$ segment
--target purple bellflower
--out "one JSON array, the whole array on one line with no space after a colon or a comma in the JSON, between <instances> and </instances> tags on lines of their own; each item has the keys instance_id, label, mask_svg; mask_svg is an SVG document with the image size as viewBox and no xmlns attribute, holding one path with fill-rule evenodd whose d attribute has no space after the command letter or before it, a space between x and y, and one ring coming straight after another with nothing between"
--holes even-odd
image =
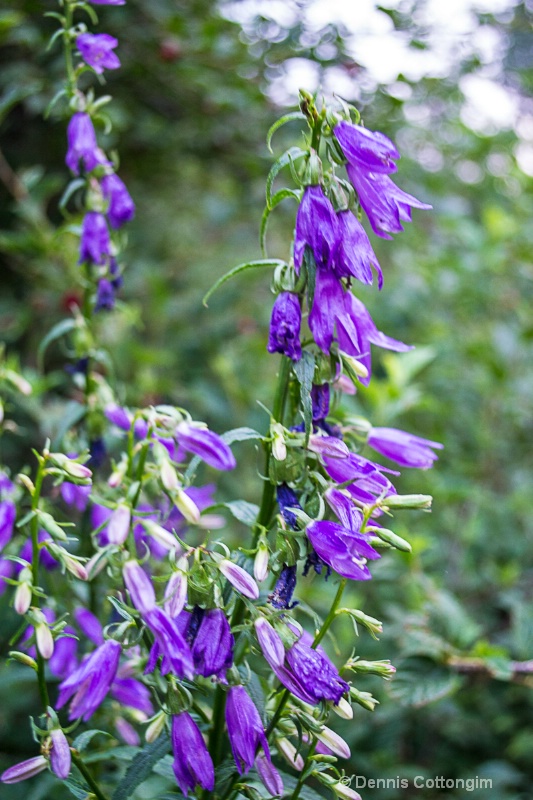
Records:
<instances>
[{"instance_id":1,"label":"purple bellflower","mask_svg":"<svg viewBox=\"0 0 533 800\"><path fill-rule=\"evenodd\" d=\"M172 744L174 757L173 766L174 773L179 787L185 796L198 785L210 792L214 787L214 768L212 760L198 726L186 711L172 717Z\"/></svg>"},{"instance_id":2,"label":"purple bellflower","mask_svg":"<svg viewBox=\"0 0 533 800\"><path fill-rule=\"evenodd\" d=\"M345 277L352 277L364 284L371 284L373 280L372 266L376 271L378 278L378 286L381 290L383 283L383 273L364 228L356 217L349 210L338 212L337 217L339 229L339 242L334 267L335 274L340 278Z\"/></svg>"},{"instance_id":3,"label":"purple bellflower","mask_svg":"<svg viewBox=\"0 0 533 800\"><path fill-rule=\"evenodd\" d=\"M3 783L10 784L17 783L30 778L40 773L48 767L48 761L44 756L40 755L19 763L11 767L4 771L0 778Z\"/></svg>"},{"instance_id":4,"label":"purple bellflower","mask_svg":"<svg viewBox=\"0 0 533 800\"><path fill-rule=\"evenodd\" d=\"M59 728L54 728L50 733L52 744L52 748L50 752L50 766L55 775L62 780L66 780L70 772L71 766L71 755L69 743L63 731Z\"/></svg>"},{"instance_id":5,"label":"purple bellflower","mask_svg":"<svg viewBox=\"0 0 533 800\"><path fill-rule=\"evenodd\" d=\"M396 462L401 466L427 469L432 467L434 461L438 459L432 448L437 449L442 449L444 445L408 433L394 428L372 428L368 436L367 444L382 455Z\"/></svg>"},{"instance_id":6,"label":"purple bellflower","mask_svg":"<svg viewBox=\"0 0 533 800\"><path fill-rule=\"evenodd\" d=\"M256 707L243 686L232 686L228 692L225 712L227 726L233 757L238 771L241 775L251 770L254 763L260 747L270 760L270 753L263 725Z\"/></svg>"},{"instance_id":7,"label":"purple bellflower","mask_svg":"<svg viewBox=\"0 0 533 800\"><path fill-rule=\"evenodd\" d=\"M16 514L16 508L14 503L9 499L0 501L0 553L11 539L13 533Z\"/></svg>"},{"instance_id":8,"label":"purple bellflower","mask_svg":"<svg viewBox=\"0 0 533 800\"><path fill-rule=\"evenodd\" d=\"M270 353L280 352L295 361L300 359L302 354L300 341L301 309L297 295L289 292L281 292L277 297L272 310L267 349Z\"/></svg>"},{"instance_id":9,"label":"purple bellflower","mask_svg":"<svg viewBox=\"0 0 533 800\"><path fill-rule=\"evenodd\" d=\"M235 468L236 462L230 448L219 435L209 430L205 427L199 427L186 422L181 422L176 429L176 436L181 447L185 450L198 456L208 464L216 469L227 471Z\"/></svg>"},{"instance_id":10,"label":"purple bellflower","mask_svg":"<svg viewBox=\"0 0 533 800\"><path fill-rule=\"evenodd\" d=\"M192 654L196 673L206 677L213 675L224 680L226 670L232 665L234 640L227 618L221 609L211 609L202 614L200 623L195 633L191 631L192 616L185 636L186 640L193 639L192 648Z\"/></svg>"},{"instance_id":11,"label":"purple bellflower","mask_svg":"<svg viewBox=\"0 0 533 800\"><path fill-rule=\"evenodd\" d=\"M113 640L107 640L88 656L74 672L60 684L57 705L58 709L62 707L72 698L69 711L69 719L73 720L79 717L86 721L102 703L107 695L117 672L121 651L121 647L119 643Z\"/></svg>"},{"instance_id":12,"label":"purple bellflower","mask_svg":"<svg viewBox=\"0 0 533 800\"><path fill-rule=\"evenodd\" d=\"M60 485L60 492L63 499L66 504L73 507L80 512L83 512L87 507L92 487L90 486L74 484L66 481Z\"/></svg>"},{"instance_id":13,"label":"purple bellflower","mask_svg":"<svg viewBox=\"0 0 533 800\"><path fill-rule=\"evenodd\" d=\"M324 459L327 473L337 484L351 482L346 488L354 499L366 504L373 504L378 497L397 493L395 488L391 482L383 473L398 475L399 473L374 463L359 455L353 453L344 459L334 459L328 458Z\"/></svg>"},{"instance_id":14,"label":"purple bellflower","mask_svg":"<svg viewBox=\"0 0 533 800\"><path fill-rule=\"evenodd\" d=\"M366 563L367 559L373 560L381 557L368 542L364 535L350 530L341 524L326 520L312 522L307 528L307 536L314 550L322 561L342 576L354 580L367 580L372 577Z\"/></svg>"},{"instance_id":15,"label":"purple bellflower","mask_svg":"<svg viewBox=\"0 0 533 800\"><path fill-rule=\"evenodd\" d=\"M317 345L324 353L329 354L334 337L335 322L346 315L344 299L345 293L339 280L332 271L317 270L314 297L308 320L310 330Z\"/></svg>"},{"instance_id":16,"label":"purple bellflower","mask_svg":"<svg viewBox=\"0 0 533 800\"><path fill-rule=\"evenodd\" d=\"M90 262L101 265L105 263L111 253L111 243L107 223L103 214L93 211L88 211L85 216L82 225L79 263Z\"/></svg>"},{"instance_id":17,"label":"purple bellflower","mask_svg":"<svg viewBox=\"0 0 533 800\"><path fill-rule=\"evenodd\" d=\"M115 173L111 173L104 176L101 181L101 185L104 197L109 202L107 213L111 226L116 229L129 221L134 217L135 211L135 206L131 197L124 183Z\"/></svg>"},{"instance_id":18,"label":"purple bellflower","mask_svg":"<svg viewBox=\"0 0 533 800\"><path fill-rule=\"evenodd\" d=\"M335 125L334 134L346 158L350 163L355 164L368 172L383 173L393 173L398 169L393 161L399 159L400 155L392 141L381 132L373 131L344 120Z\"/></svg>"},{"instance_id":19,"label":"purple bellflower","mask_svg":"<svg viewBox=\"0 0 533 800\"><path fill-rule=\"evenodd\" d=\"M71 626L66 626L63 630L64 635L56 639L54 645L54 651L48 662L50 672L56 677L63 679L67 677L77 668L78 662L77 657L78 641L76 637L76 632Z\"/></svg>"},{"instance_id":20,"label":"purple bellflower","mask_svg":"<svg viewBox=\"0 0 533 800\"><path fill-rule=\"evenodd\" d=\"M118 44L118 40L114 37L108 34L95 34L85 33L80 35L76 39L76 45L85 63L92 67L96 73L102 74L105 69L116 69L121 66L119 58L113 51Z\"/></svg>"},{"instance_id":21,"label":"purple bellflower","mask_svg":"<svg viewBox=\"0 0 533 800\"><path fill-rule=\"evenodd\" d=\"M296 494L288 485L283 483L277 486L276 491L277 500L281 514L286 523L293 529L297 530L297 516L291 509L302 509Z\"/></svg>"},{"instance_id":22,"label":"purple bellflower","mask_svg":"<svg viewBox=\"0 0 533 800\"><path fill-rule=\"evenodd\" d=\"M256 758L255 765L260 778L269 793L274 797L281 796L284 791L284 786L280 775L274 766L271 760L259 753Z\"/></svg>"},{"instance_id":23,"label":"purple bellflower","mask_svg":"<svg viewBox=\"0 0 533 800\"><path fill-rule=\"evenodd\" d=\"M67 135L68 147L65 162L67 166L74 174L79 175L80 171L80 161L86 172L90 172L97 166L101 164L108 164L97 144L96 135L92 121L89 115L84 112L78 112L72 116L67 129Z\"/></svg>"},{"instance_id":24,"label":"purple bellflower","mask_svg":"<svg viewBox=\"0 0 533 800\"><path fill-rule=\"evenodd\" d=\"M307 186L297 211L294 246L294 263L298 273L301 267L306 246L311 249L318 270L331 269L338 246L339 236L337 216L333 207L320 186Z\"/></svg>"},{"instance_id":25,"label":"purple bellflower","mask_svg":"<svg viewBox=\"0 0 533 800\"><path fill-rule=\"evenodd\" d=\"M115 306L115 290L111 282L106 278L102 278L98 281L97 288L96 301L94 310L96 312L113 310Z\"/></svg>"}]
</instances>

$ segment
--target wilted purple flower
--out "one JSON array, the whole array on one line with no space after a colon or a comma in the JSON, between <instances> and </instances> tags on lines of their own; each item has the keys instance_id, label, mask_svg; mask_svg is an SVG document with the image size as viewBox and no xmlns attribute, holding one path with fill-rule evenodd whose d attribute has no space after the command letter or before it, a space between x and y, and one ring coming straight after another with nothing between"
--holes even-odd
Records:
<instances>
[{"instance_id":1,"label":"wilted purple flower","mask_svg":"<svg viewBox=\"0 0 533 800\"><path fill-rule=\"evenodd\" d=\"M72 698L69 713L69 719L81 718L86 721L101 704L105 698L115 677L118 667L121 651L121 647L119 643L113 640L107 640L85 659L79 667L65 680L59 686L59 697L57 703L57 709L61 708Z\"/></svg>"},{"instance_id":2,"label":"wilted purple flower","mask_svg":"<svg viewBox=\"0 0 533 800\"><path fill-rule=\"evenodd\" d=\"M321 186L307 186L297 212L294 245L294 261L297 272L301 267L306 246L311 248L318 271L331 268L339 244L339 236L337 216L331 203L324 194Z\"/></svg>"},{"instance_id":3,"label":"wilted purple flower","mask_svg":"<svg viewBox=\"0 0 533 800\"><path fill-rule=\"evenodd\" d=\"M381 290L383 283L383 276L381 268L365 231L358 219L349 210L337 213L339 229L339 241L338 250L335 257L334 270L337 277L353 277L365 284L371 284L373 280L372 266L376 270L378 277L378 285Z\"/></svg>"},{"instance_id":4,"label":"wilted purple flower","mask_svg":"<svg viewBox=\"0 0 533 800\"><path fill-rule=\"evenodd\" d=\"M30 778L38 774L48 767L48 761L44 756L40 755L19 763L5 770L0 777L1 781L7 784L13 784Z\"/></svg>"},{"instance_id":5,"label":"wilted purple flower","mask_svg":"<svg viewBox=\"0 0 533 800\"><path fill-rule=\"evenodd\" d=\"M297 580L296 571L296 565L289 566L284 565L282 569L273 591L269 594L268 599L271 604L277 609L290 609L297 605L297 601L291 602L296 585Z\"/></svg>"},{"instance_id":6,"label":"wilted purple flower","mask_svg":"<svg viewBox=\"0 0 533 800\"><path fill-rule=\"evenodd\" d=\"M382 348L398 352L405 352L413 349L413 347L387 336L377 328L364 304L350 292L344 292L344 312L337 317L337 332L339 349L345 353L358 359L365 367L368 373L367 377L360 377L361 383L369 385L371 371L371 358L370 345L373 344Z\"/></svg>"},{"instance_id":7,"label":"wilted purple flower","mask_svg":"<svg viewBox=\"0 0 533 800\"><path fill-rule=\"evenodd\" d=\"M118 40L112 36L107 34L94 34L87 33L79 35L76 39L76 45L84 61L95 70L98 74L102 74L105 69L116 69L120 67L120 61L117 55L113 51L118 44Z\"/></svg>"},{"instance_id":8,"label":"wilted purple flower","mask_svg":"<svg viewBox=\"0 0 533 800\"><path fill-rule=\"evenodd\" d=\"M55 775L62 780L66 780L70 772L71 766L71 754L69 744L63 731L59 728L53 728L50 733L52 744L52 748L50 752L50 766Z\"/></svg>"},{"instance_id":9,"label":"wilted purple flower","mask_svg":"<svg viewBox=\"0 0 533 800\"><path fill-rule=\"evenodd\" d=\"M214 768L212 760L198 726L186 711L172 717L172 744L174 757L173 768L178 785L185 796L198 785L210 792L214 787Z\"/></svg>"},{"instance_id":10,"label":"wilted purple flower","mask_svg":"<svg viewBox=\"0 0 533 800\"><path fill-rule=\"evenodd\" d=\"M315 649L305 642L303 637L286 652L286 660L290 670L300 684L305 687L307 693L313 698L312 702L316 704L322 700L329 700L337 704L344 693L349 690L349 686L340 676L337 670L320 648Z\"/></svg>"},{"instance_id":11,"label":"wilted purple flower","mask_svg":"<svg viewBox=\"0 0 533 800\"><path fill-rule=\"evenodd\" d=\"M368 436L367 442L373 449L402 466L424 469L431 468L438 457L431 448L442 449L444 445L408 433L394 428L372 428Z\"/></svg>"},{"instance_id":12,"label":"wilted purple flower","mask_svg":"<svg viewBox=\"0 0 533 800\"><path fill-rule=\"evenodd\" d=\"M390 173L395 172L397 168L394 160L399 159L400 155L391 140L379 131L371 131L361 126L343 120L334 127L334 134L346 158L351 164L358 165L366 171L377 173Z\"/></svg>"},{"instance_id":13,"label":"wilted purple flower","mask_svg":"<svg viewBox=\"0 0 533 800\"><path fill-rule=\"evenodd\" d=\"M74 174L79 175L80 170L79 165L81 160L85 172L91 172L97 165L108 163L98 147L95 131L90 116L84 112L79 112L74 114L69 122L67 130L68 148L65 161L67 166Z\"/></svg>"},{"instance_id":14,"label":"wilted purple flower","mask_svg":"<svg viewBox=\"0 0 533 800\"><path fill-rule=\"evenodd\" d=\"M111 282L107 278L102 278L98 281L97 288L97 292L94 312L114 310L115 305L115 290Z\"/></svg>"},{"instance_id":15,"label":"wilted purple flower","mask_svg":"<svg viewBox=\"0 0 533 800\"><path fill-rule=\"evenodd\" d=\"M192 654L194 662L195 672L205 677L213 675L223 679L226 671L232 665L233 657L234 638L225 614L221 609L210 609L204 613L192 645Z\"/></svg>"},{"instance_id":16,"label":"wilted purple flower","mask_svg":"<svg viewBox=\"0 0 533 800\"><path fill-rule=\"evenodd\" d=\"M381 557L378 552L370 545L364 535L353 532L336 522L325 520L311 522L306 531L309 540L314 550L322 560L341 576L355 580L367 580L372 577L366 563L367 559L373 560Z\"/></svg>"},{"instance_id":17,"label":"wilted purple flower","mask_svg":"<svg viewBox=\"0 0 533 800\"><path fill-rule=\"evenodd\" d=\"M270 353L279 352L297 362L301 357L300 329L301 321L301 309L298 296L289 292L281 292L277 297L272 310L267 349Z\"/></svg>"},{"instance_id":18,"label":"wilted purple flower","mask_svg":"<svg viewBox=\"0 0 533 800\"><path fill-rule=\"evenodd\" d=\"M63 482L60 487L60 492L63 499L66 504L75 508L82 513L86 509L91 491L91 485L80 485L67 482Z\"/></svg>"},{"instance_id":19,"label":"wilted purple flower","mask_svg":"<svg viewBox=\"0 0 533 800\"><path fill-rule=\"evenodd\" d=\"M176 435L180 446L187 451L192 453L198 456L208 464L213 467L220 470L229 470L234 469L236 465L236 461L228 445L224 442L220 436L204 427L198 427L190 423L182 422L176 427Z\"/></svg>"},{"instance_id":20,"label":"wilted purple flower","mask_svg":"<svg viewBox=\"0 0 533 800\"><path fill-rule=\"evenodd\" d=\"M232 686L228 692L225 712L227 728L234 760L240 775L252 769L260 747L270 762L271 759L270 752L262 721L256 707L243 686Z\"/></svg>"},{"instance_id":21,"label":"wilted purple flower","mask_svg":"<svg viewBox=\"0 0 533 800\"><path fill-rule=\"evenodd\" d=\"M0 553L6 545L11 539L13 532L16 515L16 507L12 500L7 499L0 502Z\"/></svg>"},{"instance_id":22,"label":"wilted purple flower","mask_svg":"<svg viewBox=\"0 0 533 800\"><path fill-rule=\"evenodd\" d=\"M80 254L79 263L88 262L92 262L99 265L104 264L111 252L111 245L107 223L103 214L94 211L90 211L85 214L82 226L80 245Z\"/></svg>"},{"instance_id":23,"label":"wilted purple flower","mask_svg":"<svg viewBox=\"0 0 533 800\"><path fill-rule=\"evenodd\" d=\"M221 572L238 592L251 599L257 599L259 596L259 589L256 582L248 572L238 565L224 558L218 565Z\"/></svg>"},{"instance_id":24,"label":"wilted purple flower","mask_svg":"<svg viewBox=\"0 0 533 800\"><path fill-rule=\"evenodd\" d=\"M101 181L101 185L104 197L108 202L107 216L108 216L111 226L116 229L134 218L135 210L135 205L123 181L115 173L111 173L104 176Z\"/></svg>"},{"instance_id":25,"label":"wilted purple flower","mask_svg":"<svg viewBox=\"0 0 533 800\"><path fill-rule=\"evenodd\" d=\"M302 509L297 496L293 490L288 485L283 483L277 486L276 491L277 500L281 514L286 523L293 529L297 530L297 516L291 509Z\"/></svg>"}]
</instances>

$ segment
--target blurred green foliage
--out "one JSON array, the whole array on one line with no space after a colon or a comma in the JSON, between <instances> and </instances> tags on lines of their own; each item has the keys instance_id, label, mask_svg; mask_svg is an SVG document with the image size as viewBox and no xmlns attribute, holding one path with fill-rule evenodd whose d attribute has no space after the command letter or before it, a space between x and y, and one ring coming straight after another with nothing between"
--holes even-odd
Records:
<instances>
[{"instance_id":1,"label":"blurred green foliage","mask_svg":"<svg viewBox=\"0 0 533 800\"><path fill-rule=\"evenodd\" d=\"M413 542L413 555L387 555L374 571L374 581L353 589L354 602L386 623L384 636L376 643L363 633L355 643L351 626L339 626L336 644L346 653L354 646L361 658L392 658L399 672L385 690L376 677L364 683L382 702L373 716L361 710L342 732L353 746L353 772L369 777L430 776L493 778L493 790L475 797L515 800L532 796L532 677L513 672L513 662L533 659L533 539L531 503L533 391L532 256L533 186L513 157L519 142L514 131L474 132L463 122L460 77L479 68L475 56L455 62L446 78L410 82L404 77L377 89L368 81L359 103L368 127L381 129L397 141L402 154L399 185L434 205L434 213L415 212L415 222L393 241L375 244L385 273L385 290L361 293L381 330L419 346L415 354L381 356L370 388L342 401L342 413L367 413L375 425L393 425L445 443L443 455L430 474L403 473L398 489L434 494L433 515L397 516L395 530ZM218 430L244 425L264 429L268 419L255 400L269 405L277 361L265 353L265 342L272 297L266 276L258 270L224 286L204 309L200 299L212 283L232 265L260 256L257 235L270 156L263 142L267 128L281 112L264 95L269 81L294 55L360 75L365 73L345 51L342 32L330 25L311 42L300 22L286 30L268 21L268 5L247 36L206 0L129 0L127 7L102 11L103 29L119 38L123 69L108 78L113 130L103 141L120 152L121 174L137 203L137 218L130 227L124 305L101 321L101 338L111 344L122 398L137 405L168 401L188 408ZM41 16L55 4L23 0L0 13L2 161L0 334L10 355L35 374L39 341L65 315L77 268L74 238L63 229L59 203L68 175L64 165L65 127L58 104L46 120L43 114L63 79L58 49L45 50L54 22ZM2 438L3 459L16 470L28 459L29 448L57 430L71 386L63 367L67 353L54 344L47 351L39 396L7 410L20 427ZM496 30L505 46L499 81L526 95L533 81L528 3L499 18L483 14L478 24ZM31 751L25 724L31 691L22 672L11 666L0 675L0 747L9 763ZM256 500L258 459L250 443L239 445L240 469L223 483L227 496ZM268 240L272 256L285 256L294 210L289 201L272 222ZM424 34L401 6L389 16L415 47L423 46ZM301 589L327 601L334 587L315 580ZM416 798L464 798L469 792L416 790ZM50 787L37 781L23 788L28 800L49 797ZM374 789L362 793L379 800L411 796L410 791ZM293 124L277 134L276 148L292 140ZM3 598L1 612L9 635L14 623ZM75 200L67 204L68 221L77 220Z\"/></svg>"}]
</instances>

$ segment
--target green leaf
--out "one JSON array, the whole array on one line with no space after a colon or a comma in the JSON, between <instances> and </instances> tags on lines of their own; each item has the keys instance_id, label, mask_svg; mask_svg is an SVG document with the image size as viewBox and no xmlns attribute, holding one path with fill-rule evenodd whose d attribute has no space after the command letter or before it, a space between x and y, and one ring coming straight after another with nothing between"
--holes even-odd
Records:
<instances>
[{"instance_id":1,"label":"green leaf","mask_svg":"<svg viewBox=\"0 0 533 800\"><path fill-rule=\"evenodd\" d=\"M270 210L272 210L281 202L288 197L295 199L299 202L301 199L301 191L284 187L276 192L271 198Z\"/></svg>"},{"instance_id":2,"label":"green leaf","mask_svg":"<svg viewBox=\"0 0 533 800\"><path fill-rule=\"evenodd\" d=\"M75 401L72 401L67 404L61 417L60 424L58 429L53 438L51 446L53 450L60 449L64 437L70 429L74 427L80 420L84 418L87 413L87 408L86 406Z\"/></svg>"},{"instance_id":3,"label":"green leaf","mask_svg":"<svg viewBox=\"0 0 533 800\"><path fill-rule=\"evenodd\" d=\"M275 179L281 170L308 154L308 151L295 146L290 148L281 155L273 164L268 175L266 185L266 199L267 205L271 210L272 206L272 187Z\"/></svg>"},{"instance_id":4,"label":"green leaf","mask_svg":"<svg viewBox=\"0 0 533 800\"><path fill-rule=\"evenodd\" d=\"M140 752L139 747L130 746L124 745L86 754L83 759L85 764L97 763L101 761L105 761L111 759L115 759L121 761L132 761Z\"/></svg>"},{"instance_id":5,"label":"green leaf","mask_svg":"<svg viewBox=\"0 0 533 800\"><path fill-rule=\"evenodd\" d=\"M274 134L277 130L287 123L294 120L306 120L305 116L302 112L298 111L294 111L287 114L282 117L275 122L270 128L267 134L267 146L270 152L273 152L271 146L271 141Z\"/></svg>"},{"instance_id":6,"label":"green leaf","mask_svg":"<svg viewBox=\"0 0 533 800\"><path fill-rule=\"evenodd\" d=\"M153 768L153 772L163 777L172 782L175 782L175 777L172 764L173 764L173 760L172 756L168 754L163 757Z\"/></svg>"},{"instance_id":7,"label":"green leaf","mask_svg":"<svg viewBox=\"0 0 533 800\"><path fill-rule=\"evenodd\" d=\"M249 427L242 427L233 429L224 433L221 437L226 444L231 444L234 442L256 439L263 439L263 435L257 431Z\"/></svg>"},{"instance_id":8,"label":"green leaf","mask_svg":"<svg viewBox=\"0 0 533 800\"><path fill-rule=\"evenodd\" d=\"M45 352L50 344L75 328L76 324L75 320L71 318L67 318L62 320L55 325L53 327L43 339L39 346L37 354L37 359L39 367L42 371Z\"/></svg>"},{"instance_id":9,"label":"green leaf","mask_svg":"<svg viewBox=\"0 0 533 800\"><path fill-rule=\"evenodd\" d=\"M306 445L312 430L312 404L311 393L314 373L315 371L315 359L313 355L307 351L303 351L302 357L299 361L295 362L293 366L296 377L300 385L300 400L304 418L306 437Z\"/></svg>"},{"instance_id":10,"label":"green leaf","mask_svg":"<svg viewBox=\"0 0 533 800\"><path fill-rule=\"evenodd\" d=\"M77 736L73 742L72 747L81 753L85 749L90 742L95 736L100 734L106 736L111 736L108 732L96 729L92 729L84 732Z\"/></svg>"},{"instance_id":11,"label":"green leaf","mask_svg":"<svg viewBox=\"0 0 533 800\"><path fill-rule=\"evenodd\" d=\"M152 772L155 765L158 762L167 754L170 747L170 740L167 734L163 734L154 742L148 745L140 752L135 756L124 777L117 787L112 797L112 800L128 800L131 796L136 788L148 778Z\"/></svg>"},{"instance_id":12,"label":"green leaf","mask_svg":"<svg viewBox=\"0 0 533 800\"><path fill-rule=\"evenodd\" d=\"M236 500L221 504L227 508L236 519L246 525L251 526L255 524L259 511L259 506L244 500Z\"/></svg>"},{"instance_id":13,"label":"green leaf","mask_svg":"<svg viewBox=\"0 0 533 800\"><path fill-rule=\"evenodd\" d=\"M289 796L294 791L299 779L281 770L278 770L282 778L285 789L285 795ZM304 784L300 791L299 796L305 800L324 800L324 796L319 794L316 790Z\"/></svg>"},{"instance_id":14,"label":"green leaf","mask_svg":"<svg viewBox=\"0 0 533 800\"><path fill-rule=\"evenodd\" d=\"M79 781L72 778L69 778L64 781L64 785L68 788L72 795L78 799L76 800L87 800L87 797L91 795L91 791L87 784L79 782Z\"/></svg>"},{"instance_id":15,"label":"green leaf","mask_svg":"<svg viewBox=\"0 0 533 800\"><path fill-rule=\"evenodd\" d=\"M83 178L77 178L69 182L58 204L60 209L64 210L69 200L76 191L81 188L85 187L86 182Z\"/></svg>"},{"instance_id":16,"label":"green leaf","mask_svg":"<svg viewBox=\"0 0 533 800\"><path fill-rule=\"evenodd\" d=\"M242 272L250 269L263 268L267 267L275 269L276 267L284 265L284 261L277 259L264 259L244 263L237 266L232 269L215 282L205 295L202 301L203 305L207 307L207 301L216 290L227 281Z\"/></svg>"},{"instance_id":17,"label":"green leaf","mask_svg":"<svg viewBox=\"0 0 533 800\"><path fill-rule=\"evenodd\" d=\"M436 664L432 660L424 658L410 658L397 664L397 672L390 686L389 691L392 697L399 702L401 706L421 707L437 701L445 697L459 689L462 683L462 678L443 666Z\"/></svg>"}]
</instances>

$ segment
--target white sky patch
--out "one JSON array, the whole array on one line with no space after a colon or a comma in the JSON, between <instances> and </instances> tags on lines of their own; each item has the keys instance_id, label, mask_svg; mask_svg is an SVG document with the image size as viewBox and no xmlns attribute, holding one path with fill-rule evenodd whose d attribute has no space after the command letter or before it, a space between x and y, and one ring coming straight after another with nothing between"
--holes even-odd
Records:
<instances>
[{"instance_id":1,"label":"white sky patch","mask_svg":"<svg viewBox=\"0 0 533 800\"><path fill-rule=\"evenodd\" d=\"M474 74L463 77L460 81L460 88L464 95L466 102L461 113L461 117L464 123L477 132L485 134L489 134L505 128L511 128L515 124L519 110L519 98L506 88L494 81Z\"/></svg>"}]
</instances>

